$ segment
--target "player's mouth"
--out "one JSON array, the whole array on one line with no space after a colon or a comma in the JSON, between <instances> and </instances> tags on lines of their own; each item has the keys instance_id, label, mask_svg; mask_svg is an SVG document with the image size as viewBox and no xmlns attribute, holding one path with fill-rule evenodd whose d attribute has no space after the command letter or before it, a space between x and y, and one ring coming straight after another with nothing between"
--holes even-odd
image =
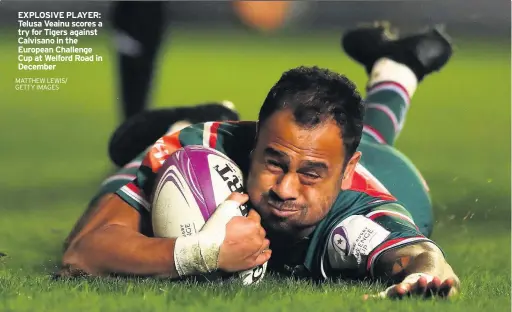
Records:
<instances>
[{"instance_id":1,"label":"player's mouth","mask_svg":"<svg viewBox=\"0 0 512 312\"><path fill-rule=\"evenodd\" d=\"M297 209L284 209L276 205L274 205L270 202L268 202L267 205L268 205L270 209L272 214L278 217L282 218L286 218L291 216L301 211Z\"/></svg>"}]
</instances>

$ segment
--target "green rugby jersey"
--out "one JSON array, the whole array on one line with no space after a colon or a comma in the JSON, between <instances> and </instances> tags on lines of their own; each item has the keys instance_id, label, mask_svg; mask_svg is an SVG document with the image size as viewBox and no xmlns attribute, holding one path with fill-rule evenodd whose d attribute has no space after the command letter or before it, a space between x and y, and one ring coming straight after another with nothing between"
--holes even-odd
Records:
<instances>
[{"instance_id":1,"label":"green rugby jersey","mask_svg":"<svg viewBox=\"0 0 512 312\"><path fill-rule=\"evenodd\" d=\"M329 213L318 225L313 233L299 244L295 244L283 249L281 253L275 251L268 267L280 272L285 268L302 267L307 275L322 278L341 276L356 278L371 276L374 264L384 251L414 243L430 240L421 234L408 212L363 165L357 164L351 187L340 192ZM189 145L200 145L216 149L231 158L245 174L249 168L249 154L253 147L256 134L256 122L208 122L190 126L178 132L162 137L149 149L142 162L134 180L121 187L116 193L126 202L144 214L150 211L150 195L159 169L170 155L181 147Z\"/></svg>"}]
</instances>

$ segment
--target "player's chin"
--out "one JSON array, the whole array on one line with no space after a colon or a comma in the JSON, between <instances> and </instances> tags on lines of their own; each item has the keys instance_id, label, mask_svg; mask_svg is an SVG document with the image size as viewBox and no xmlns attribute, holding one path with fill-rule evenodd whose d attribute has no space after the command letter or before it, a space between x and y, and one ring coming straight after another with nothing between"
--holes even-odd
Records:
<instances>
[{"instance_id":1,"label":"player's chin","mask_svg":"<svg viewBox=\"0 0 512 312\"><path fill-rule=\"evenodd\" d=\"M265 229L268 233L268 234L272 234L273 238L275 238L274 235L278 235L282 237L294 236L294 226L287 220L282 219L271 216L262 220L262 224Z\"/></svg>"},{"instance_id":2,"label":"player's chin","mask_svg":"<svg viewBox=\"0 0 512 312\"><path fill-rule=\"evenodd\" d=\"M301 211L293 211L287 212L275 211L275 208L271 207L265 207L260 214L262 218L262 222L265 228L273 232L292 235L295 231L295 229L300 223Z\"/></svg>"}]
</instances>

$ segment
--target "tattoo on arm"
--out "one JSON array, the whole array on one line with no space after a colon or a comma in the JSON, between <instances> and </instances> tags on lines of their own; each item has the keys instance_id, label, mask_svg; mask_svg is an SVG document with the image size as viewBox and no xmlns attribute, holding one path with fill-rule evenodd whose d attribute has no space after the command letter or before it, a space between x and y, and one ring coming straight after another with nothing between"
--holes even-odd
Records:
<instances>
[{"instance_id":1,"label":"tattoo on arm","mask_svg":"<svg viewBox=\"0 0 512 312\"><path fill-rule=\"evenodd\" d=\"M381 259L377 262L374 271L374 273L377 277L388 281L395 282L403 280L409 273L408 273L410 265L414 262L414 257L409 255L401 255L403 256L398 256L388 260L388 261Z\"/></svg>"},{"instance_id":2,"label":"tattoo on arm","mask_svg":"<svg viewBox=\"0 0 512 312\"><path fill-rule=\"evenodd\" d=\"M398 258L394 261L394 262L392 266L392 275L397 275L405 271L405 270L409 264L412 257L410 256L403 256Z\"/></svg>"},{"instance_id":3,"label":"tattoo on arm","mask_svg":"<svg viewBox=\"0 0 512 312\"><path fill-rule=\"evenodd\" d=\"M446 263L442 254L439 249L427 244L420 243L388 251L380 257L375 265L374 272L375 277L390 281L394 283L402 281L409 274L420 272L438 276L443 273Z\"/></svg>"},{"instance_id":4,"label":"tattoo on arm","mask_svg":"<svg viewBox=\"0 0 512 312\"><path fill-rule=\"evenodd\" d=\"M443 281L448 278L455 278L455 287L459 288L459 281L452 268L446 261L440 249L430 243L417 243L419 244L410 245L392 250L387 251L379 258L375 264L373 273L375 277L394 284L402 282L405 277L413 273L425 273L437 277Z\"/></svg>"}]
</instances>

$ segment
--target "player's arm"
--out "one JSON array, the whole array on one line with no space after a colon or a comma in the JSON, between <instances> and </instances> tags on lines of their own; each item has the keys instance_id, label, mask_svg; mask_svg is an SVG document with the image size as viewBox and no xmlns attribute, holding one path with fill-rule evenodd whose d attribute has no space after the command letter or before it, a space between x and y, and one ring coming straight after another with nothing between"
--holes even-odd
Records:
<instances>
[{"instance_id":1,"label":"player's arm","mask_svg":"<svg viewBox=\"0 0 512 312\"><path fill-rule=\"evenodd\" d=\"M247 195L232 193L223 207L220 206L216 209L228 209L225 213L213 216L208 220L209 230L188 237L172 238L161 238L147 237L139 232L140 214L117 195L113 194L99 207L96 213L77 235L73 238L64 254L62 262L63 266L59 276L74 276L85 275L102 276L112 274L120 274L142 276L153 276L175 278L208 273L218 269L230 272L242 271L262 264L269 260L271 253L268 249L269 243L261 226L259 216L253 209L247 217L235 217L226 219L230 215L229 210L236 214L237 207L248 200ZM229 245L223 242L229 240Z\"/></svg>"},{"instance_id":2,"label":"player's arm","mask_svg":"<svg viewBox=\"0 0 512 312\"><path fill-rule=\"evenodd\" d=\"M439 295L443 297L452 296L458 293L460 285L459 280L452 268L448 263L440 249L430 242L420 242L395 249L389 250L383 253L374 265L373 276L387 281L391 281L394 285L389 288L381 294L381 296L392 297L400 297L410 293L421 295Z\"/></svg>"},{"instance_id":3,"label":"player's arm","mask_svg":"<svg viewBox=\"0 0 512 312\"><path fill-rule=\"evenodd\" d=\"M94 214L71 241L63 256L60 274L65 276L90 275L99 276L113 273L120 274L129 274L145 276L164 276L174 278L179 276L175 268L173 254L176 239L150 238L140 233L139 227L141 220L140 213L115 194L111 194L101 201Z\"/></svg>"},{"instance_id":4,"label":"player's arm","mask_svg":"<svg viewBox=\"0 0 512 312\"><path fill-rule=\"evenodd\" d=\"M102 275L114 273L121 274L146 275L158 275L170 277L178 277L174 263L173 255L176 239L148 238L141 233L141 213L148 213L149 204L143 190L144 186L150 188L149 183L165 159L175 151L181 147L178 133L166 137L163 137L154 145L150 149L137 173L137 178L123 187L114 194L109 194L103 197L91 211L90 215L82 217L86 221L67 243L67 247L63 255L61 275L77 275L81 274L96 275Z\"/></svg>"},{"instance_id":5,"label":"player's arm","mask_svg":"<svg viewBox=\"0 0 512 312\"><path fill-rule=\"evenodd\" d=\"M410 293L430 295L430 289L437 295L452 295L458 292L459 281L452 269L447 263L441 250L429 239L422 235L409 214L400 204L391 202L369 209L365 215L353 215L342 220L331 229L328 237L324 271L324 276L354 274L358 277L368 277L394 283L395 284L379 295L381 297L399 297Z\"/></svg>"},{"instance_id":6,"label":"player's arm","mask_svg":"<svg viewBox=\"0 0 512 312\"><path fill-rule=\"evenodd\" d=\"M76 275L82 272L91 275L104 275L113 273L134 275L174 277L204 273L205 264L193 259L198 257L197 253L187 253L187 249L193 249L200 237L190 239L160 238L147 237L140 232L141 213L149 213L150 208L147 196L151 191L153 181L157 171L171 154L182 146L199 142L215 143L217 133L209 127L199 126L186 131L186 136L180 132L160 138L149 150L137 174L137 178L123 187L114 194L109 195L108 199L102 200L87 221L70 241L63 257L63 269L60 275ZM234 242L240 241L247 259L234 257L233 249L240 248L233 244L220 248L221 240L216 240L217 248L210 248L218 253L218 268L228 271L240 271L262 264L269 259L270 252L261 253L269 246L267 241L259 223L254 221L258 218L253 211L250 218L234 218L225 228L225 237ZM184 263L181 272L176 271L176 264L180 261ZM247 255L259 243L267 246L258 246L255 255ZM247 222L251 224L236 230L229 230L233 227L236 228ZM204 133L208 134L207 140L203 139ZM227 254L231 256L225 259L222 255ZM176 255L183 259L176 259ZM239 236L232 237L233 233ZM241 242L246 238L246 243ZM247 240L248 236L253 240Z\"/></svg>"},{"instance_id":7,"label":"player's arm","mask_svg":"<svg viewBox=\"0 0 512 312\"><path fill-rule=\"evenodd\" d=\"M367 267L370 275L374 278L393 283L394 284L379 295L383 297L399 297L410 294L430 296L436 295L443 297L455 295L458 291L460 283L452 268L447 262L441 249L429 239L423 236L415 224L407 210L397 203L391 203L376 208L366 216L378 225L384 228L390 232L387 238L369 253Z\"/></svg>"}]
</instances>

